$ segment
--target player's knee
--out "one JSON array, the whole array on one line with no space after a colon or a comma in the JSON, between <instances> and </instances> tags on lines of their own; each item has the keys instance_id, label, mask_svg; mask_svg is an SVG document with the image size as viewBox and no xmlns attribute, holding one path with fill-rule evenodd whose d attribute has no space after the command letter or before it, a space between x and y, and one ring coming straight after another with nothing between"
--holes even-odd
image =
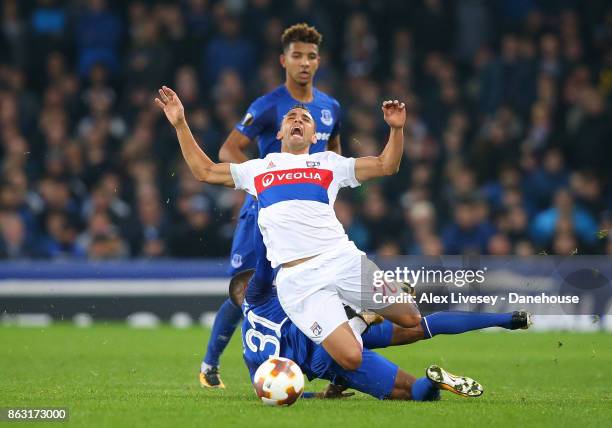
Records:
<instances>
[{"instance_id":1,"label":"player's knee","mask_svg":"<svg viewBox=\"0 0 612 428\"><path fill-rule=\"evenodd\" d=\"M347 349L339 359L338 363L346 370L351 370L351 371L359 369L362 363L362 351L359 347L355 346Z\"/></svg>"},{"instance_id":2,"label":"player's knee","mask_svg":"<svg viewBox=\"0 0 612 428\"><path fill-rule=\"evenodd\" d=\"M396 322L402 327L407 328L417 327L416 326L420 325L421 319L421 315L418 313L411 313L409 314L402 314Z\"/></svg>"}]
</instances>

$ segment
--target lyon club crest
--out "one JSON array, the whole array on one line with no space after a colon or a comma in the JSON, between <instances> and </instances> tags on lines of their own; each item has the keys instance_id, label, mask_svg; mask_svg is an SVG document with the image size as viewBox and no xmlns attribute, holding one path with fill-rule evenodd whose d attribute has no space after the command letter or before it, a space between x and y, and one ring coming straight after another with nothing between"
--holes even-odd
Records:
<instances>
[{"instance_id":1,"label":"lyon club crest","mask_svg":"<svg viewBox=\"0 0 612 428\"><path fill-rule=\"evenodd\" d=\"M310 329L313 333L315 337L318 336L320 336L322 332L322 327L316 322L314 322Z\"/></svg>"},{"instance_id":2,"label":"lyon club crest","mask_svg":"<svg viewBox=\"0 0 612 428\"><path fill-rule=\"evenodd\" d=\"M326 109L322 109L324 110L321 110L321 117L320 119L323 124L327 126L331 126L333 122L333 117L330 110Z\"/></svg>"}]
</instances>

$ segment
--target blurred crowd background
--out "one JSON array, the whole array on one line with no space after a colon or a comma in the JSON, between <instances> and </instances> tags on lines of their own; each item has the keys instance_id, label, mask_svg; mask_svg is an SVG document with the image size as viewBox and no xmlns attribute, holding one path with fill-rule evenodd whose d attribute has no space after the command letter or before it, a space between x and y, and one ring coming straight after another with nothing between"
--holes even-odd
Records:
<instances>
[{"instance_id":1,"label":"blurred crowd background","mask_svg":"<svg viewBox=\"0 0 612 428\"><path fill-rule=\"evenodd\" d=\"M65 258L114 259L173 257L227 257L242 193L196 182L180 157L174 133L152 102L155 89L164 83L175 88L183 100L194 135L212 157L252 100L282 83L284 74L278 62L281 32L287 26L301 21L314 25L324 36L321 65L315 85L340 100L343 109L341 136L343 154L355 156L378 155L387 137L379 107L383 98L405 99L409 108L405 154L399 174L341 194L335 210L348 233L361 249L380 254L612 254L612 187L609 180L612 155L612 4L605 0L454 0L390 1L378 0L233 0L117 1L3 0L0 33L0 259Z\"/></svg>"}]
</instances>

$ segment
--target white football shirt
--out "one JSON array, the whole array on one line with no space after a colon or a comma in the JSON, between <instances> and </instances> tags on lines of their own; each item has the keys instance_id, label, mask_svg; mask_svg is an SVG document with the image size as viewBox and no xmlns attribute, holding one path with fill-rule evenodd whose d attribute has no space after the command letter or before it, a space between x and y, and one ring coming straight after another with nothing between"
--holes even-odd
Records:
<instances>
[{"instance_id":1,"label":"white football shirt","mask_svg":"<svg viewBox=\"0 0 612 428\"><path fill-rule=\"evenodd\" d=\"M318 153L297 155L286 153L271 153L262 159L255 159L239 164L230 164L232 175L236 188L244 190L258 199L260 209L258 222L267 250L267 256L273 267L295 260L320 254L334 249L348 241L348 237L336 216L333 207L339 189L343 187L356 187L360 185L355 176L355 159L341 156L333 152L328 151Z\"/></svg>"}]
</instances>

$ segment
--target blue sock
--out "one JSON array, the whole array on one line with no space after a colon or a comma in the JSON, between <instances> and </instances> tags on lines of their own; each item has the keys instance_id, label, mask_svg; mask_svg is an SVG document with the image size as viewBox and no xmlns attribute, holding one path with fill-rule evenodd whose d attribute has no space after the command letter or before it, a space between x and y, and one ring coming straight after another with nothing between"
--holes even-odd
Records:
<instances>
[{"instance_id":1,"label":"blue sock","mask_svg":"<svg viewBox=\"0 0 612 428\"><path fill-rule=\"evenodd\" d=\"M203 361L207 364L213 366L218 366L220 357L227 345L242 317L242 310L237 306L228 298L221 306L215 318L212 329L211 337L208 343L207 351Z\"/></svg>"},{"instance_id":2,"label":"blue sock","mask_svg":"<svg viewBox=\"0 0 612 428\"><path fill-rule=\"evenodd\" d=\"M374 349L384 348L390 346L393 334L393 328L394 324L388 320L384 320L383 323L372 325L368 328L366 332L362 334L363 344L365 348Z\"/></svg>"},{"instance_id":3,"label":"blue sock","mask_svg":"<svg viewBox=\"0 0 612 428\"><path fill-rule=\"evenodd\" d=\"M438 388L435 383L426 377L422 377L417 379L413 385L411 391L412 395L412 399L416 401L433 401L439 399L440 393Z\"/></svg>"},{"instance_id":4,"label":"blue sock","mask_svg":"<svg viewBox=\"0 0 612 428\"><path fill-rule=\"evenodd\" d=\"M500 313L502 314L456 311L450 311L446 312L437 312L426 316L421 319L421 323L424 333L425 338L428 339L439 334L458 334L474 330L497 326L510 329L512 320L512 313Z\"/></svg>"}]
</instances>

